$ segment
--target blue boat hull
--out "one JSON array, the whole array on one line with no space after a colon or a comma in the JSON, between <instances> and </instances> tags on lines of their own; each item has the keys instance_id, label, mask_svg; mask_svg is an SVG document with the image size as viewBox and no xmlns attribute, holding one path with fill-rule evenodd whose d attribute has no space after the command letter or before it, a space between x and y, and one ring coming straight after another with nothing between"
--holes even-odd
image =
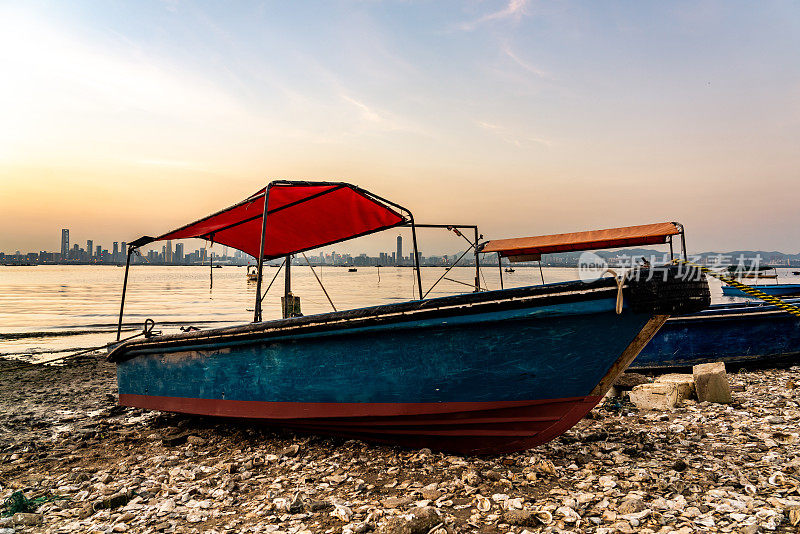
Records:
<instances>
[{"instance_id":1,"label":"blue boat hull","mask_svg":"<svg viewBox=\"0 0 800 534\"><path fill-rule=\"evenodd\" d=\"M614 312L616 290L605 282L589 292L584 285L555 284L549 288L527 288L424 301L415 309L384 307L356 311L356 315L328 314L126 343L115 351L121 404L151 409L262 420L312 430L473 453L493 453L527 448L554 438L584 417L667 318L624 310L620 316Z\"/></svg>"},{"instance_id":2,"label":"blue boat hull","mask_svg":"<svg viewBox=\"0 0 800 534\"><path fill-rule=\"evenodd\" d=\"M632 364L631 369L666 370L688 368L696 364L720 361L730 365L791 363L800 359L800 318L795 317L773 306L745 303L715 305L706 310L687 316L670 318ZM800 303L800 299L794 299L789 302Z\"/></svg>"}]
</instances>

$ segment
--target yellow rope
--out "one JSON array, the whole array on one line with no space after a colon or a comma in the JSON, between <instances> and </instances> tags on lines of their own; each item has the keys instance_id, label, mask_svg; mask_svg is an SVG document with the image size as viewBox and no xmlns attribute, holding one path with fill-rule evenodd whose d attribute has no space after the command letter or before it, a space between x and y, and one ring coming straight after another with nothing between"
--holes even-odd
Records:
<instances>
[{"instance_id":1,"label":"yellow rope","mask_svg":"<svg viewBox=\"0 0 800 534\"><path fill-rule=\"evenodd\" d=\"M702 266L685 260L678 259L674 262L685 264L699 269L706 274L714 277L747 294L760 299L781 309L795 316L800 317L800 307L787 303L776 297L765 293L756 289L752 286L741 283L731 278L722 275Z\"/></svg>"}]
</instances>

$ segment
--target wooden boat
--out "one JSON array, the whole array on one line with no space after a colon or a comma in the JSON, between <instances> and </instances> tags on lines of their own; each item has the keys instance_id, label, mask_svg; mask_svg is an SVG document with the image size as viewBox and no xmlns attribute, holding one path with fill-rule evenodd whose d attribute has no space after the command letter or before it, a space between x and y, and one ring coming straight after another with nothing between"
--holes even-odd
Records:
<instances>
[{"instance_id":1,"label":"wooden boat","mask_svg":"<svg viewBox=\"0 0 800 534\"><path fill-rule=\"evenodd\" d=\"M746 270L743 268L731 266L728 270L731 276L739 279L750 278L756 279L756 283L750 285L755 289L769 295L778 297L785 296L800 296L800 284L787 284L777 283L763 284L759 284L757 279L778 279L777 270L773 267L750 268ZM740 289L727 284L723 284L722 289L723 295L733 297L752 298L756 298L746 293Z\"/></svg>"},{"instance_id":2,"label":"wooden boat","mask_svg":"<svg viewBox=\"0 0 800 534\"><path fill-rule=\"evenodd\" d=\"M353 267L349 268L348 267L348 272L357 272L358 270L357 268Z\"/></svg>"},{"instance_id":3,"label":"wooden boat","mask_svg":"<svg viewBox=\"0 0 800 534\"><path fill-rule=\"evenodd\" d=\"M240 326L149 337L120 344L108 356L116 363L120 404L148 409L257 420L311 431L468 453L495 453L529 448L559 436L590 411L671 314L695 311L708 305L708 292L682 276L670 276L668 281L599 279L423 299L413 216L407 209L350 184L310 182L276 182L237 205L157 238L144 237L131 243L129 251L155 240L201 237L239 249L259 258L254 322ZM286 303L293 299L290 287L291 254L400 225L411 226L419 300L374 307L293 318L284 305L284 319L261 321L261 271L265 260L286 256ZM488 243L483 249L508 256L516 251L501 241ZM672 227L662 230L664 240L678 232ZM121 329L127 273L119 319Z\"/></svg>"},{"instance_id":4,"label":"wooden boat","mask_svg":"<svg viewBox=\"0 0 800 534\"><path fill-rule=\"evenodd\" d=\"M741 273L737 278L746 279L777 279L778 277L777 273Z\"/></svg>"},{"instance_id":5,"label":"wooden boat","mask_svg":"<svg viewBox=\"0 0 800 534\"><path fill-rule=\"evenodd\" d=\"M671 317L645 348L630 367L643 370L670 370L685 369L697 364L720 361L732 366L751 365L772 365L800 361L800 318L795 317L773 305L749 303L743 303L711 305L708 309L682 317ZM788 303L800 304L800 299L788 299Z\"/></svg>"},{"instance_id":6,"label":"wooden boat","mask_svg":"<svg viewBox=\"0 0 800 534\"><path fill-rule=\"evenodd\" d=\"M257 266L253 265L248 265L246 273L246 275L248 282L254 282L258 280L258 277Z\"/></svg>"},{"instance_id":7,"label":"wooden boat","mask_svg":"<svg viewBox=\"0 0 800 534\"><path fill-rule=\"evenodd\" d=\"M504 272L508 273L512 273L515 272L515 269L511 268L505 268Z\"/></svg>"}]
</instances>

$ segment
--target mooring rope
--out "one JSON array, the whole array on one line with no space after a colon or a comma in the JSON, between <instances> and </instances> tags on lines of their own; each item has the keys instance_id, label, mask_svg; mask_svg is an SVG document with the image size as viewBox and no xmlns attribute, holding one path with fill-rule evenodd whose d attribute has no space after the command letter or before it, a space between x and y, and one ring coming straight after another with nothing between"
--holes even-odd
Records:
<instances>
[{"instance_id":1,"label":"mooring rope","mask_svg":"<svg viewBox=\"0 0 800 534\"><path fill-rule=\"evenodd\" d=\"M0 371L8 371L28 368L32 365L43 365L68 359L105 349L109 347L141 336L150 337L155 334L160 334L160 332L153 332L153 328L156 322L149 318L146 320L142 331L136 334L123 339L107 343L106 344L82 350L78 352L64 355L38 362L33 362L27 365L22 365L0 368Z\"/></svg>"},{"instance_id":2,"label":"mooring rope","mask_svg":"<svg viewBox=\"0 0 800 534\"><path fill-rule=\"evenodd\" d=\"M732 278L720 274L708 268L686 260L679 259L675 259L674 262L684 264L698 269L704 273L717 279L749 295L760 299L779 308L796 317L800 317L800 307L788 303L776 297L763 292L750 285L744 284Z\"/></svg>"},{"instance_id":3,"label":"mooring rope","mask_svg":"<svg viewBox=\"0 0 800 534\"><path fill-rule=\"evenodd\" d=\"M618 276L614 270L607 268L605 272L611 274L614 278L617 284L617 292L615 306L615 310L617 315L621 315L623 308L623 289L625 281L625 276Z\"/></svg>"}]
</instances>

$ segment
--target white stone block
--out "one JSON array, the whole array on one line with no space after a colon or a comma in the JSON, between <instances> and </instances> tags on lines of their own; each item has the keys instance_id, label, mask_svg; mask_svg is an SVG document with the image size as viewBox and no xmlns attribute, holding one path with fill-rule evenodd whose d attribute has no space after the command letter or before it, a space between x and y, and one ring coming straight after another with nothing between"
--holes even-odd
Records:
<instances>
[{"instance_id":1,"label":"white stone block","mask_svg":"<svg viewBox=\"0 0 800 534\"><path fill-rule=\"evenodd\" d=\"M693 367L693 375L697 397L700 402L727 403L731 403L732 399L730 387L728 381L724 363L720 362L701 364Z\"/></svg>"},{"instance_id":2,"label":"white stone block","mask_svg":"<svg viewBox=\"0 0 800 534\"><path fill-rule=\"evenodd\" d=\"M644 410L665 410L670 409L676 406L678 402L678 385L673 383L650 383L648 384L642 384L633 388L630 393L630 400L638 408Z\"/></svg>"},{"instance_id":3,"label":"white stone block","mask_svg":"<svg viewBox=\"0 0 800 534\"><path fill-rule=\"evenodd\" d=\"M695 394L695 389L694 378L692 374L682 374L674 373L660 376L656 378L655 383L670 383L678 385L678 402L680 403L687 399L692 398Z\"/></svg>"}]
</instances>

